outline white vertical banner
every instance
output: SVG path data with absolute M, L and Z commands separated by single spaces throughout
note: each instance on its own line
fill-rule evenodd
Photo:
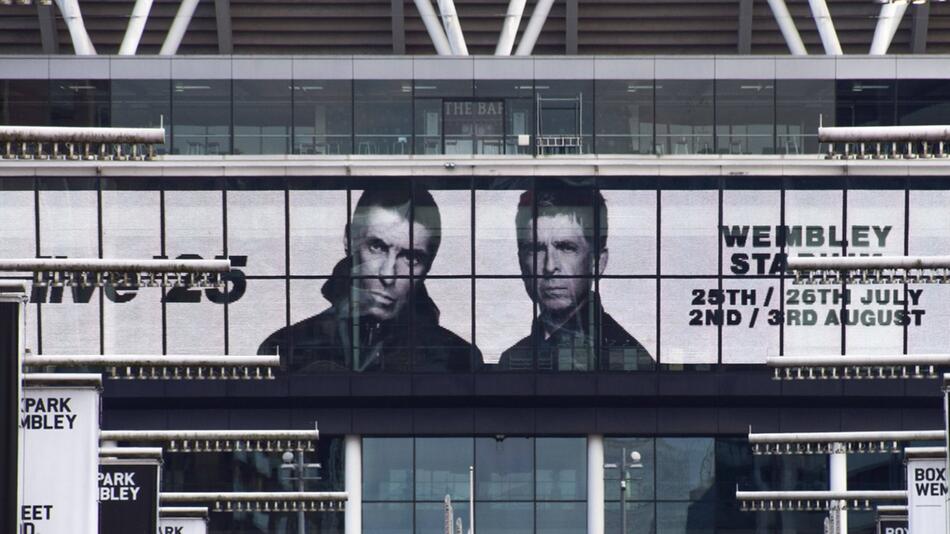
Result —
M 166 508 L 160 510 L 158 534 L 207 534 L 208 513 L 206 508 L 183 508 L 179 510 Z
M 24 394 L 20 408 L 20 430 L 23 437 L 24 453 L 21 460 L 21 493 L 20 534 L 94 534 L 98 532 L 98 512 L 97 487 L 100 414 L 101 374 L 30 374 L 24 376 Z
M 947 493 L 946 462 L 943 457 L 913 457 L 909 455 L 907 460 L 908 524 L 910 532 L 925 533 L 946 533 L 946 524 L 945 497 Z

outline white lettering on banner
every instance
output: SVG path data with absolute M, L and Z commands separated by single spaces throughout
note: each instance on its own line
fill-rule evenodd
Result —
M 947 492 L 945 459 L 908 459 L 907 464 L 908 496 L 908 528 L 910 532 L 942 532 L 946 531 L 945 496 Z
M 159 534 L 207 534 L 207 523 L 205 519 L 201 518 L 174 518 L 167 517 L 161 518 L 158 531 Z
M 884 530 L 884 534 L 908 534 L 908 529 L 901 527 L 886 527 Z
M 22 504 L 20 512 L 21 534 L 69 534 L 98 531 L 98 504 L 97 500 L 99 392 L 96 388 L 70 388 L 44 386 L 25 388 L 20 407 L 20 421 L 24 452 L 21 461 L 21 480 Z
M 137 500 L 140 489 L 135 481 L 133 472 L 105 473 L 100 472 L 98 476 L 99 484 L 99 501 L 133 501 Z

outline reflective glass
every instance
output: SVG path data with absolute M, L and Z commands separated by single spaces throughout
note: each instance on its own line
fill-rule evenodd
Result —
M 0 124 L 34 126 L 46 126 L 50 124 L 49 93 L 51 84 L 46 80 L 1 80 L 0 85 Z
M 718 227 L 719 215 L 719 200 L 717 191 L 709 190 L 666 190 L 661 193 L 662 212 L 668 216 L 661 216 L 661 272 L 665 275 L 689 274 L 694 275 L 718 275 L 719 237 Z
M 714 121 L 713 82 L 709 80 L 663 80 L 656 82 L 655 88 L 656 102 L 656 153 L 661 154 L 714 154 L 713 125 Z
M 406 80 L 354 80 L 354 117 L 356 154 L 409 154 L 411 150 L 413 120 L 412 119 L 412 83 Z
M 426 220 L 437 217 L 440 224 L 438 229 L 439 247 L 428 274 L 433 275 L 455 275 L 472 274 L 472 195 L 467 180 L 454 180 L 450 182 L 433 182 L 428 192 L 435 203 L 434 207 L 420 202 L 424 188 L 420 185 L 415 192 L 414 217 L 418 220 Z M 457 189 L 437 189 L 437 187 L 446 187 L 451 185 L 465 187 Z
M 241 268 L 247 275 L 282 275 L 286 273 L 285 258 L 285 203 L 283 190 L 268 190 L 255 188 L 254 183 L 242 180 L 229 185 L 227 196 L 227 214 L 228 248 L 229 254 L 247 256 L 247 265 Z
M 572 500 L 587 501 L 587 473 L 586 469 L 587 441 L 584 437 L 561 438 L 539 438 L 535 438 L 536 454 L 536 499 L 541 500 L 564 501 Z
M 362 532 L 366 534 L 413 534 L 413 503 L 376 503 L 364 502 L 362 506 Z
M 715 495 L 713 484 L 715 476 L 715 451 L 714 440 L 710 438 L 656 438 L 656 474 L 657 486 L 656 497 L 660 500 L 688 500 L 692 501 L 707 500 Z M 664 517 L 664 513 L 658 513 L 658 517 Z
M 657 526 L 656 534 L 713 534 L 715 530 L 715 514 L 714 503 L 710 502 L 657 502 L 656 507 Z
M 608 182 L 609 186 L 616 189 L 601 189 L 600 191 L 605 200 L 607 214 L 606 221 L 601 217 L 600 237 L 605 238 L 609 256 L 602 274 L 613 276 L 626 275 L 656 274 L 657 270 L 657 192 L 653 190 L 637 190 L 621 182 Z
M 190 155 L 231 154 L 231 122 L 232 103 L 231 80 L 175 80 L 172 85 L 172 102 L 173 128 L 172 153 Z
M 382 501 L 413 500 L 413 440 L 409 438 L 363 438 L 362 443 L 363 471 L 363 501 Z
M 286 286 L 284 280 L 276 279 L 252 279 L 242 282 L 243 287 L 237 288 L 230 296 L 235 299 L 228 306 L 228 317 L 229 353 L 243 355 L 257 354 L 260 349 L 264 353 L 273 354 L 267 342 L 262 346 L 261 342 L 273 333 L 286 326 Z
M 534 116 L 535 112 L 534 81 L 530 80 L 475 80 L 475 97 L 493 100 L 502 102 L 505 116 L 504 121 L 504 154 L 534 154 L 534 148 L 532 138 L 535 128 Z M 526 143 L 519 142 L 523 137 Z
M 112 126 L 121 127 L 157 127 L 164 124 L 168 133 L 171 128 L 171 89 L 170 80 L 111 80 L 111 118 Z M 155 146 L 158 153 L 167 153 L 168 143 Z M 171 135 L 166 134 L 166 141 L 171 141 Z
M 347 192 L 343 190 L 313 190 L 299 189 L 292 186 L 289 195 L 289 239 L 290 275 L 327 276 L 333 273 L 335 267 L 346 255 L 345 249 L 346 241 L 344 232 L 348 219 Z
M 655 534 L 656 530 L 655 503 L 651 502 L 643 502 L 627 501 L 626 506 L 626 519 L 622 517 L 619 501 L 605 503 L 605 534 L 620 534 L 624 533 L 623 525 L 625 520 L 626 525 L 625 534 Z
M 293 88 L 294 153 L 307 154 L 352 154 L 353 114 L 352 80 L 294 80 Z
M 774 82 L 770 80 L 716 80 L 716 140 L 717 152 L 721 154 L 775 154 L 774 138 L 775 128 L 774 108 L 775 100 Z
M 950 120 L 950 101 L 946 98 L 950 91 L 950 80 L 897 80 L 897 123 L 901 125 L 922 125 L 947 124 Z
M 444 503 L 440 502 L 436 503 L 416 503 L 415 508 L 415 534 L 427 534 L 444 532 L 446 517 L 444 507 Z M 462 532 L 467 532 L 470 522 L 468 501 L 459 501 L 452 499 L 452 505 L 453 511 L 452 532 L 454 533 L 459 521 L 461 521 L 462 527 Z
M 813 154 L 819 151 L 817 133 L 820 117 L 823 124 L 835 124 L 835 80 L 783 80 L 775 81 L 776 153 L 783 154 Z
M 536 80 L 535 87 L 538 103 L 539 116 L 537 136 L 554 140 L 565 139 L 567 147 L 563 149 L 548 149 L 547 153 L 591 153 L 593 146 L 593 123 L 594 113 L 593 82 L 589 80 Z M 575 148 L 572 138 L 580 137 L 580 146 Z
M 537 532 L 547 534 L 587 534 L 587 509 L 586 502 L 546 502 L 536 504 L 536 526 Z
M 352 361 L 350 349 L 345 336 L 338 334 L 349 326 L 349 318 L 326 300 L 323 289 L 329 282 L 325 279 L 291 279 L 290 284 L 290 328 L 271 335 L 261 346 L 260 351 L 267 354 L 272 354 L 279 350 L 290 372 L 306 374 L 346 372 L 352 368 Z M 349 302 L 348 297 L 341 300 L 335 298 L 336 306 Z
M 50 80 L 50 126 L 103 127 L 112 126 L 110 115 L 110 93 L 108 80 L 91 80 L 73 79 L 71 80 Z
M 470 372 L 472 368 L 472 288 L 470 279 L 451 279 L 431 278 L 424 281 L 413 280 L 416 315 L 412 318 L 414 357 L 413 372 Z M 481 360 L 481 355 L 476 353 L 476 362 Z
M 595 80 L 596 98 L 594 104 L 596 135 L 595 144 L 597 154 L 653 154 L 654 112 L 654 82 L 650 80 Z
M 481 500 L 511 501 L 516 500 L 534 500 L 534 440 L 530 438 L 510 437 L 494 438 L 475 438 L 476 456 L 476 499 Z M 477 514 L 482 512 L 477 508 Z
M 534 369 L 534 352 L 531 331 L 534 315 L 534 306 L 526 293 L 524 281 L 520 278 L 494 279 L 477 279 L 475 285 L 475 341 L 482 355 L 483 363 L 488 365 L 482 369 L 493 371 L 529 371 Z
M 468 502 L 469 494 L 469 470 L 474 458 L 474 442 L 472 438 L 415 438 L 415 499 L 421 501 L 437 501 L 441 503 L 447 495 L 454 503 Z
M 477 531 L 481 534 L 530 534 L 534 532 L 534 504 L 529 502 L 508 503 L 476 502 L 476 521 Z
M 836 126 L 886 126 L 895 124 L 896 102 L 896 82 L 892 80 L 838 80 L 836 86 Z
M 288 80 L 233 80 L 232 114 L 234 123 L 234 154 L 286 154 L 290 152 L 292 82 Z
M 599 331 L 600 369 L 615 371 L 652 370 L 655 366 L 657 351 L 657 280 L 653 278 L 642 279 L 620 278 L 603 278 L 597 282 L 602 308 L 599 317 L 595 318 Z
M 626 497 L 627 501 L 652 500 L 656 497 L 654 485 L 656 465 L 654 447 L 654 440 L 650 438 L 604 438 L 604 459 L 606 468 L 604 473 L 605 481 L 605 500 L 610 501 L 617 501 L 621 499 L 620 490 L 625 453 L 626 454 L 627 474 L 627 493 Z M 636 467 L 631 456 L 633 452 L 640 453 L 640 467 Z

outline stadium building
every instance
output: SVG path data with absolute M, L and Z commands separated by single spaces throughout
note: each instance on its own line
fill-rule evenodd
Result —
M 950 165 L 944 157 L 900 158 L 904 147 L 887 147 L 887 157 L 828 158 L 817 127 L 950 124 L 950 54 L 950 7 L 941 2 L 878 3 L 871 0 L 481 1 L 150 1 L 57 0 L 55 4 L 0 5 L 0 126 L 165 127 L 166 139 L 153 159 L 87 157 L 43 159 L 8 142 L 0 166 L 0 257 L 230 258 L 234 267 L 226 289 L 33 290 L 26 343 L 34 354 L 281 354 L 278 378 L 263 383 L 111 381 L 105 386 L 104 429 L 320 428 L 320 480 L 307 481 L 306 490 L 347 490 L 347 511 L 308 514 L 301 531 L 297 514 L 216 514 L 212 533 L 442 533 L 447 495 L 463 524 L 485 534 L 641 534 L 817 532 L 825 512 L 739 511 L 735 489 L 829 489 L 828 456 L 753 456 L 747 432 L 943 429 L 942 401 L 937 381 L 778 381 L 764 363 L 768 355 L 941 353 L 950 345 L 950 292 L 944 284 L 795 284 L 783 271 L 787 255 L 933 255 L 950 253 Z M 214 455 L 166 455 L 163 486 L 170 491 L 290 490 L 279 454 L 239 453 Z M 901 489 L 905 483 L 900 454 L 850 455 L 849 489 Z M 850 533 L 876 532 L 874 512 L 851 512 Z

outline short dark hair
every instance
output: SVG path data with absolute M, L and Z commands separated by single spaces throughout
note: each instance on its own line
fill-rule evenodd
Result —
M 580 187 L 564 185 L 558 187 L 541 187 L 526 191 L 520 197 L 515 221 L 518 229 L 528 228 L 536 205 L 537 217 L 566 214 L 575 218 L 583 229 L 590 245 L 594 245 L 594 235 L 599 238 L 597 253 L 603 252 L 607 246 L 608 227 L 607 207 L 604 197 L 598 189 L 585 186 Z
M 353 226 L 360 226 L 369 209 L 375 207 L 383 208 L 397 212 L 407 220 L 412 220 L 421 224 L 431 230 L 432 236 L 428 252 L 431 259 L 435 258 L 441 242 L 441 218 L 438 206 L 429 191 L 422 187 L 374 187 L 365 189 L 354 208 L 350 224 L 347 229 L 349 233 Z

